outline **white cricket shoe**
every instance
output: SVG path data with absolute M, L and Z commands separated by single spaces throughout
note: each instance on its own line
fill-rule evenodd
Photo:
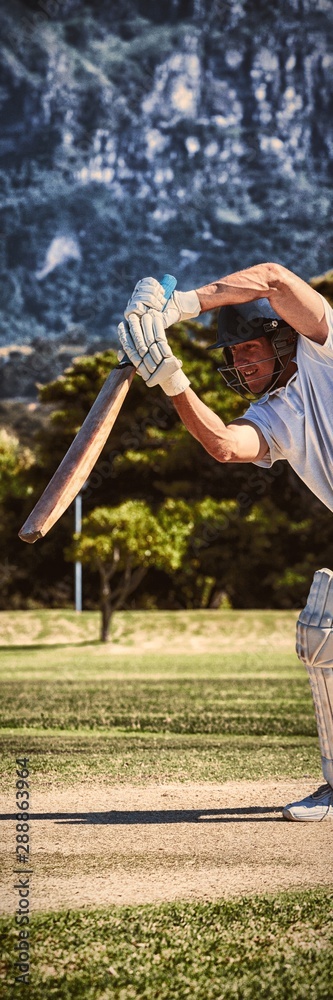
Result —
M 326 783 L 318 788 L 314 793 L 300 801 L 289 804 L 283 808 L 283 817 L 288 820 L 299 821 L 320 821 L 328 819 L 333 820 L 333 789 L 330 784 Z

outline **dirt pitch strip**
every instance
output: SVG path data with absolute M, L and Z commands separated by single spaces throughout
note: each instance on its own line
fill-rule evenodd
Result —
M 223 784 L 157 784 L 140 787 L 127 785 L 112 787 L 105 781 L 87 782 L 67 787 L 55 784 L 52 789 L 34 790 L 31 808 L 31 911 L 40 911 L 181 900 L 213 901 L 243 894 L 267 892 L 295 887 L 306 888 L 333 883 L 331 867 L 326 863 L 332 852 L 333 826 L 332 822 L 299 824 L 284 821 L 280 815 L 283 804 L 310 792 L 314 787 L 313 782 L 284 780 L 227 782 Z M 15 823 L 11 797 L 2 795 L 0 800 L 2 826 L 1 913 L 13 913 L 16 905 L 14 866 Z

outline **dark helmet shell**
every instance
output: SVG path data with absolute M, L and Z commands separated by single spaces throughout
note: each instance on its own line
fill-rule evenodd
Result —
M 218 317 L 218 340 L 209 349 L 229 347 L 265 336 L 271 338 L 276 331 L 281 319 L 272 308 L 268 300 L 264 298 L 253 302 L 227 306 L 220 309 Z

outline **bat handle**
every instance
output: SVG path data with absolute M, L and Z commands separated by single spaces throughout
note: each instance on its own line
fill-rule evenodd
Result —
M 161 285 L 163 286 L 165 294 L 167 301 L 163 308 L 163 312 L 166 307 L 167 303 L 171 297 L 177 285 L 177 279 L 170 274 L 165 274 L 161 280 Z
M 167 303 L 171 297 L 176 287 L 177 283 L 177 279 L 170 274 L 165 274 L 162 278 L 160 283 L 163 287 L 167 300 L 163 308 L 163 312 L 166 307 Z M 126 354 L 122 359 L 116 367 L 121 369 L 127 366 L 132 365 Z

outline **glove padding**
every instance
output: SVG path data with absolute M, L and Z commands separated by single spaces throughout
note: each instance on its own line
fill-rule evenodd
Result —
M 201 311 L 201 307 L 198 296 L 195 290 L 184 292 L 179 292 L 175 291 L 167 302 L 163 287 L 155 278 L 147 277 L 138 282 L 124 312 L 124 316 L 128 320 L 129 316 L 134 313 L 141 318 L 149 309 L 162 312 L 163 309 L 163 324 L 165 329 L 177 322 L 197 317 Z
M 182 370 L 182 362 L 173 355 L 165 334 L 162 313 L 151 311 L 142 315 L 141 319 L 135 314 L 130 314 L 127 324 L 121 323 L 118 327 L 119 340 L 125 354 L 149 387 L 159 385 L 167 395 L 177 395 L 185 390 L 191 384 Z M 121 351 L 118 355 L 120 361 L 123 356 Z
M 150 308 L 157 311 L 162 311 L 167 302 L 163 286 L 157 280 L 151 277 L 147 277 L 142 279 L 137 283 L 124 311 L 124 315 L 127 320 L 131 313 L 141 316 Z

